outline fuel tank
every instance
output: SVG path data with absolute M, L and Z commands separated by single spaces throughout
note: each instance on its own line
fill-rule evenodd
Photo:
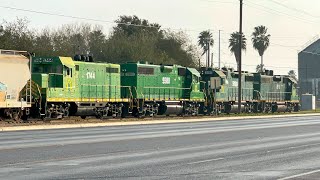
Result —
M 272 106 L 272 112 L 287 112 L 287 108 L 288 109 L 286 104 L 276 104 Z
M 179 101 L 167 101 L 169 102 L 165 102 L 163 109 L 164 107 L 164 114 L 167 115 L 178 115 L 183 113 L 183 106 L 181 102 Z
M 228 104 L 230 105 L 225 105 L 225 109 L 226 113 L 238 113 L 238 104 Z M 241 104 L 241 112 L 244 112 L 245 110 L 245 105 L 243 104 Z

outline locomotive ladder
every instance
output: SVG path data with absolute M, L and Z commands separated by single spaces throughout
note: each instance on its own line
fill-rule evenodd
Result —
M 39 86 L 35 82 L 31 80 L 31 81 L 29 80 L 25 86 L 21 94 L 20 93 L 20 98 L 25 98 L 24 100 L 29 104 L 33 103 L 32 102 L 32 98 L 36 98 L 40 100 L 41 100 L 41 92 Z
M 25 91 L 26 95 L 25 96 L 25 100 L 28 104 L 32 104 L 31 103 L 32 99 L 31 101 L 32 95 L 31 96 L 32 92 L 32 88 L 31 90 L 32 86 L 31 83 L 33 83 L 29 80 L 26 86 L 26 91 L 25 89 L 26 93 Z

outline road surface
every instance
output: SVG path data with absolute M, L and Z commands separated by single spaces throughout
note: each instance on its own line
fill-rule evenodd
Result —
M 46 130 L 7 132 L 0 132 L 0 179 L 119 179 L 230 179 L 320 179 L 320 116 L 307 116 L 303 117 L 220 121 L 150 125 L 107 127 Z

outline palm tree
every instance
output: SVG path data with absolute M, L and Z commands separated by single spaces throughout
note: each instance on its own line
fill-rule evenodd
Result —
M 203 50 L 203 51 L 202 55 L 206 54 L 207 58 L 207 66 L 210 66 L 210 46 L 212 47 L 214 43 L 214 41 L 212 37 L 212 33 L 208 30 L 209 31 L 202 31 L 199 36 L 198 44 Z
M 229 41 L 229 46 L 231 53 L 233 53 L 235 56 L 238 67 L 239 69 L 239 63 L 240 53 L 239 48 L 240 50 L 240 34 L 239 32 L 235 32 L 231 34 Z M 246 50 L 246 40 L 247 40 L 243 34 L 242 35 L 241 48 L 242 50 Z
M 297 76 L 295 71 L 294 70 L 290 70 L 288 73 L 288 75 L 296 80 L 297 80 Z
M 259 73 L 266 71 L 265 70 L 264 65 L 259 64 L 259 65 L 256 66 L 256 72 Z M 262 72 L 261 70 L 261 65 L 263 70 Z
M 266 51 L 270 44 L 270 34 L 267 34 L 267 30 L 268 30 L 266 27 L 261 25 L 254 28 L 254 32 L 252 34 L 252 38 L 253 48 L 257 50 L 261 58 L 261 67 L 260 65 L 261 70 L 259 71 L 263 72 L 263 56 L 265 51 Z

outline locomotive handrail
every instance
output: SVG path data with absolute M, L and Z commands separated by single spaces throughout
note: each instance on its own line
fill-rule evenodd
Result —
M 203 86 L 204 88 L 203 87 L 202 92 L 204 96 L 205 100 L 205 104 L 208 105 L 208 99 L 205 87 L 206 87 L 206 82 L 204 81 L 200 81 L 200 86 L 201 88 L 201 83 L 205 85 Z M 209 92 L 209 94 L 210 94 L 210 93 Z
M 237 100 L 238 96 L 237 97 L 238 92 L 237 87 L 229 87 L 230 90 L 231 88 L 231 92 L 229 91 L 227 92 L 228 96 L 228 100 L 230 101 Z M 242 88 L 241 92 L 242 91 L 243 92 L 247 90 L 254 92 L 254 88 Z M 241 99 L 244 100 L 245 100 L 243 95 L 245 94 L 243 93 L 241 93 L 242 95 Z M 250 95 L 249 98 L 251 100 L 253 99 L 253 95 L 252 98 Z M 232 94 L 231 99 L 230 99 L 229 95 Z
M 130 103 L 130 107 L 133 107 L 133 96 L 131 88 L 131 86 L 125 86 L 128 87 L 130 95 L 130 99 L 129 97 Z
M 141 91 L 140 93 L 143 98 L 142 99 L 142 104 L 144 104 L 144 95 Z M 140 108 L 140 105 L 139 100 L 135 100 L 138 102 L 136 102 L 137 104 L 137 108 Z M 138 97 L 138 91 L 136 86 L 134 86 L 135 91 L 136 91 Z
M 48 75 L 63 75 L 63 73 L 48 73 Z M 40 72 L 34 72 L 36 73 L 32 73 L 35 74 L 44 74 Z
M 171 97 L 170 90 L 174 89 L 172 90 L 174 90 L 174 94 L 175 94 L 175 90 L 189 90 L 193 89 L 191 87 L 189 88 L 185 88 L 169 87 L 143 87 L 143 89 L 149 89 L 149 99 L 151 99 L 150 89 L 159 89 L 159 98 L 161 97 L 160 94 L 160 89 L 169 89 L 169 99 L 171 99 L 170 95 Z M 166 98 L 166 93 L 164 90 L 163 96 L 164 94 L 164 98 Z M 143 96 L 144 99 L 145 97 L 142 93 L 142 92 L 141 93 Z M 179 96 L 180 94 L 180 92 L 178 91 L 176 92 L 179 92 Z M 190 96 L 189 99 L 191 98 Z
M 268 102 L 275 101 L 285 101 L 286 99 L 285 95 L 288 94 L 292 94 L 292 92 L 282 92 L 278 91 L 280 92 L 266 92 L 267 100 Z M 274 94 L 277 96 L 271 96 L 270 98 L 270 95 L 274 95 Z
M 11 55 L 25 55 L 23 54 L 27 55 L 29 53 L 26 51 L 22 51 L 12 50 L 8 50 L 0 49 L 0 54 Z
M 163 89 L 178 89 L 185 90 L 192 89 L 190 88 L 183 88 L 169 87 L 144 87 L 142 88 L 155 89 L 160 89 L 158 88 Z
M 262 96 L 260 91 L 256 90 L 253 91 L 256 92 L 257 92 L 259 96 L 259 99 L 257 100 L 261 100 Z
M 279 92 L 281 91 L 277 92 L 267 92 L 267 94 L 273 94 L 274 93 L 274 94 L 278 93 L 283 94 L 291 94 L 293 92 Z
M 131 89 L 131 86 L 127 86 L 111 85 L 99 85 L 85 84 L 81 84 L 81 87 L 85 86 L 92 87 L 96 87 L 96 91 L 97 91 L 97 87 L 114 87 L 121 90 L 121 88 L 128 88 L 129 90 L 130 96 L 132 97 L 126 97 L 128 98 L 132 98 L 133 96 Z M 117 93 L 118 92 L 114 92 L 115 96 Z M 109 94 L 109 100 L 110 98 L 111 94 L 110 96 Z M 89 88 L 89 92 L 91 92 L 90 90 Z M 96 99 L 98 99 L 97 96 Z M 103 90 L 102 92 L 104 92 Z M 96 93 L 97 95 L 97 92 Z

